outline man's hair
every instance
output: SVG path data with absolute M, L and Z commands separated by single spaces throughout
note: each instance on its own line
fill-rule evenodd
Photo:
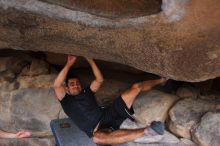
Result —
M 76 74 L 70 73 L 69 73 L 66 78 L 65 81 L 66 86 L 68 86 L 68 80 L 75 78 L 79 80 L 79 78 Z

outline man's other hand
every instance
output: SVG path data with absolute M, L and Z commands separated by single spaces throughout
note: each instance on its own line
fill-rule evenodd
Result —
M 76 56 L 70 55 L 68 55 L 67 60 L 67 64 L 68 66 L 72 66 L 76 59 Z
M 31 136 L 31 132 L 25 131 L 20 131 L 15 134 L 17 136 L 14 138 L 23 138 L 30 137 Z
M 86 57 L 86 59 L 89 63 L 93 63 L 94 62 L 93 58 Z

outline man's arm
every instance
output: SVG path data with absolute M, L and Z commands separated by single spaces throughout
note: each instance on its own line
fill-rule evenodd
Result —
M 31 136 L 31 132 L 25 131 L 20 131 L 16 133 L 5 132 L 5 131 L 0 130 L 0 138 L 23 138 L 30 137 Z
M 101 86 L 104 80 L 103 76 L 101 72 L 97 66 L 93 59 L 87 58 L 87 60 L 91 67 L 95 76 L 95 80 L 93 80 L 90 86 L 90 89 L 94 92 L 98 91 L 98 90 Z
M 74 63 L 76 59 L 76 57 L 75 56 L 71 56 L 69 55 L 67 59 L 67 62 L 63 69 L 62 69 L 55 80 L 53 85 L 56 95 L 59 100 L 62 100 L 66 93 L 65 86 L 64 88 L 63 83 L 65 80 L 69 70 Z

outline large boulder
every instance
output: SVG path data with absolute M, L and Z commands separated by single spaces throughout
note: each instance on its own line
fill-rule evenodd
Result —
M 23 68 L 27 65 L 28 62 L 22 59 L 22 57 L 0 57 L 0 72 L 8 71 L 8 70 L 16 74 L 19 74 Z
M 7 71 L 0 72 L 0 90 L 5 91 L 10 91 L 14 90 L 18 88 L 18 86 L 17 82 L 14 82 L 14 80 L 16 77 L 16 76 L 11 70 L 7 70 Z
M 204 114 L 209 111 L 213 111 L 216 110 L 217 107 L 215 101 L 210 101 L 198 99 L 197 99 L 188 98 L 184 99 L 175 104 L 175 105 L 169 112 L 170 119 L 169 122 L 169 129 L 176 135 L 180 137 L 191 139 L 191 131 L 192 127 L 196 125 L 200 120 L 200 119 L 203 115 Z
M 163 138 L 148 137 L 145 136 L 140 138 L 135 139 L 133 142 L 128 142 L 128 143 L 121 145 L 124 146 L 134 146 L 132 145 L 138 146 L 147 145 L 151 146 L 152 143 L 156 143 L 158 146 L 160 145 L 164 145 L 166 144 L 168 146 L 177 145 L 181 142 L 180 141 L 178 138 L 167 131 L 165 131 L 164 135 L 161 137 Z M 136 129 L 145 127 L 145 126 L 139 123 L 134 122 L 128 119 L 126 119 L 122 124 L 120 127 L 122 129 Z
M 185 146 L 197 146 L 194 142 L 190 140 L 185 138 L 181 138 L 180 141 L 182 142 L 179 142 Z
M 13 121 L 11 115 L 11 96 L 10 92 L 6 92 L 2 91 L 0 93 L 0 115 L 1 113 L 0 124 L 1 122 L 0 126 L 1 130 L 3 128 L 5 130 L 12 130 L 12 129 L 15 130 L 12 128 L 11 128 L 11 124 L 12 126 L 14 122 Z
M 195 128 L 192 133 L 193 140 L 200 146 L 219 146 L 220 142 L 220 113 L 214 113 L 210 112 L 206 114 L 201 118 L 201 121 Z
M 165 132 L 163 138 L 160 140 L 159 141 L 153 138 L 150 139 L 148 138 L 143 137 L 138 139 L 138 140 L 139 141 L 135 140 L 137 142 L 129 142 L 119 145 L 122 146 L 193 146 L 191 145 L 185 145 L 185 144 L 180 142 L 179 139 L 170 133 L 166 131 Z
M 20 75 L 23 76 L 35 76 L 48 74 L 50 73 L 50 69 L 49 64 L 45 61 L 41 59 L 34 59 L 33 61 L 32 59 L 31 65 L 25 67 L 22 71 Z
M 176 92 L 176 95 L 181 98 L 197 98 L 198 97 L 198 93 L 199 93 L 196 89 L 191 86 L 183 86 L 179 88 L 178 88 Z
M 80 56 L 87 56 L 102 60 L 120 63 L 128 65 L 144 71 L 166 76 L 176 80 L 193 81 L 202 81 L 220 76 L 220 69 L 219 64 L 220 60 L 219 53 L 220 43 L 219 39 L 220 35 L 220 20 L 218 19 L 220 16 L 219 8 L 220 4 L 218 0 L 163 0 L 161 5 L 162 11 L 153 15 L 137 16 L 130 18 L 120 18 L 114 19 L 101 16 L 93 11 L 87 11 L 87 3 L 78 10 L 72 8 L 72 5 L 63 3 L 71 1 L 60 2 L 49 0 L 23 0 L 21 1 L 13 0 L 1 1 L 0 2 L 0 13 L 2 17 L 0 19 L 0 48 L 8 48 L 24 50 L 42 51 L 49 52 L 79 55 Z
M 141 93 L 138 97 L 133 106 L 135 113 L 135 118 L 141 123 L 145 124 L 149 124 L 153 121 L 165 121 L 168 115 L 168 112 L 172 105 L 179 99 L 178 97 L 174 95 L 168 94 L 158 91 L 154 90 L 147 93 Z
M 48 75 L 41 75 L 32 77 L 28 76 L 19 76 L 17 79 L 18 84 L 19 82 L 19 88 L 48 88 L 46 89 L 51 88 L 53 87 L 53 83 L 57 75 L 58 74 L 50 74 Z
M 50 131 L 50 129 L 49 124 L 52 119 L 54 119 L 58 118 L 59 113 L 61 109 L 59 102 L 55 99 L 55 95 L 52 89 L 32 89 L 28 88 L 30 89 L 24 89 L 16 90 L 9 94 L 5 94 L 9 96 L 3 96 L 2 95 L 1 100 L 5 101 L 0 103 L 2 108 L 0 121 L 1 123 L 0 128 L 7 130 L 14 131 L 15 129 L 20 130 L 24 129 L 29 130 L 35 132 L 39 131 L 41 132 Z
M 48 89 L 53 87 L 53 83 L 57 75 L 57 74 L 52 67 L 50 67 L 48 63 L 42 59 L 33 59 L 30 64 L 30 65 L 25 66 L 22 70 L 20 74 L 18 75 L 16 80 L 19 84 L 19 88 L 48 88 Z
M 0 145 L 9 146 L 16 146 L 20 145 L 25 146 L 40 146 L 38 145 L 50 146 L 55 145 L 54 139 L 51 134 L 49 124 L 52 119 L 58 118 L 61 110 L 60 104 L 58 102 L 55 97 L 53 90 L 49 89 L 22 89 L 9 92 L 5 92 L 1 91 L 0 98 L 0 116 L 1 114 L 0 123 L 0 129 L 6 131 L 12 132 L 16 132 L 19 130 L 27 130 L 32 132 L 32 138 L 22 139 L 16 139 L 12 140 L 6 139 L 0 139 Z
M 15 81 L 17 76 L 28 63 L 28 62 L 24 60 L 19 57 L 15 57 L 9 56 L 11 57 L 0 57 L 0 90 L 3 91 L 11 91 L 17 89 L 19 86 L 17 82 Z

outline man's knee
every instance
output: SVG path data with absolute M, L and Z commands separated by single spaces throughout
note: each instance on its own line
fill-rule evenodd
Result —
M 139 91 L 141 90 L 141 83 L 134 83 L 131 88 Z
M 152 89 L 152 85 L 145 82 L 138 82 L 140 83 L 136 83 L 132 85 L 132 89 L 134 89 L 140 92 L 140 91 L 144 91 L 151 90 Z
M 95 136 L 92 137 L 93 143 L 97 144 L 101 144 L 102 140 L 101 142 L 101 139 Z

